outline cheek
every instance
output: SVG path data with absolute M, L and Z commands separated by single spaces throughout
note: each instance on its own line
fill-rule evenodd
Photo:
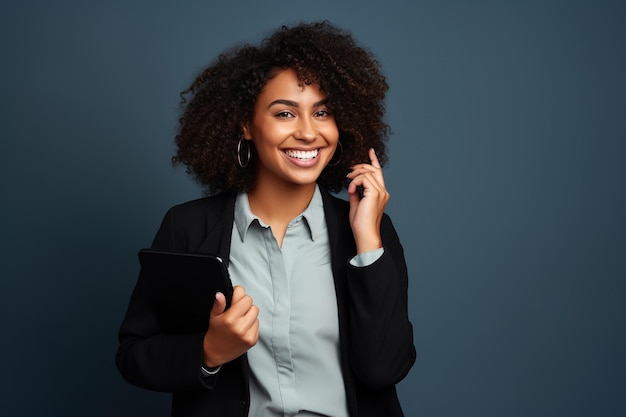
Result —
M 332 132 L 332 135 L 330 136 L 334 142 L 338 142 L 339 138 L 339 131 L 336 125 L 335 125 Z
M 336 124 L 337 123 L 328 123 L 330 124 L 326 125 L 321 129 L 318 131 L 321 133 L 330 141 L 337 142 L 339 137 L 339 130 Z
M 283 140 L 288 136 L 292 134 L 294 129 L 292 125 L 287 123 L 283 123 L 272 121 L 270 121 L 263 124 L 259 130 L 260 135 L 268 142 L 279 142 Z

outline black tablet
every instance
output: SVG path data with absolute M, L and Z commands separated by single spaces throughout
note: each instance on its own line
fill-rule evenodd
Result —
M 180 333 L 203 332 L 207 329 L 211 310 L 214 302 L 216 293 L 221 292 L 225 295 L 228 308 L 232 294 L 232 285 L 225 263 L 220 257 L 215 255 L 195 254 L 149 249 L 141 249 L 138 254 L 141 267 L 141 277 L 149 292 L 152 305 L 157 314 L 161 330 L 166 333 Z

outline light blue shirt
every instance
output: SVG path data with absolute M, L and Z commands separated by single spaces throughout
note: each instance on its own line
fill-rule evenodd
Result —
M 320 191 L 317 188 L 307 209 L 289 223 L 281 249 L 270 228 L 251 212 L 247 194 L 239 194 L 236 201 L 230 253 L 229 271 L 233 284 L 243 286 L 259 309 L 260 331 L 259 342 L 247 352 L 251 370 L 250 387 L 250 417 L 293 416 L 348 416 L 344 385 L 340 364 L 338 318 L 337 305 L 331 266 L 329 241 Z M 355 266 L 364 266 L 377 260 L 383 249 L 354 257 L 351 261 Z

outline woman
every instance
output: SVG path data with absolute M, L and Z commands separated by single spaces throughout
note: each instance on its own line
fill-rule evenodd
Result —
M 120 371 L 129 382 L 145 388 L 173 393 L 172 416 L 402 416 L 394 385 L 407 375 L 416 357 L 407 310 L 407 273 L 402 247 L 385 209 L 388 198 L 380 165 L 385 161 L 388 127 L 383 120 L 383 100 L 388 87 L 375 59 L 345 32 L 325 22 L 281 28 L 258 46 L 244 46 L 227 52 L 199 75 L 185 94 L 186 100 L 176 141 L 178 148 L 173 162 L 183 164 L 212 196 L 173 207 L 166 215 L 153 243 L 154 248 L 194 253 L 216 253 L 226 260 L 234 289 L 229 310 L 224 295 L 217 293 L 206 332 L 174 335 L 162 333 L 146 295 L 141 273 L 119 333 L 120 346 L 115 360 Z M 349 202 L 329 195 L 347 187 Z

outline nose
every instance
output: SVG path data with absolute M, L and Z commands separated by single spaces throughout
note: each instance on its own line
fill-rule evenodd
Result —
M 318 133 L 314 125 L 313 121 L 306 117 L 302 117 L 299 121 L 297 129 L 295 133 L 296 139 L 298 139 L 307 142 L 312 142 L 317 137 Z

